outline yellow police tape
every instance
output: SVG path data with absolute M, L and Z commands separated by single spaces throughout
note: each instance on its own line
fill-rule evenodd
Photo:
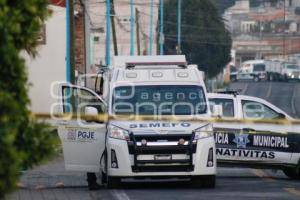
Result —
M 89 121 L 100 122 L 106 122 L 110 120 L 119 120 L 142 121 L 188 121 L 197 122 L 220 123 L 235 123 L 258 124 L 264 124 L 287 125 L 300 125 L 300 120 L 277 119 L 273 119 L 267 120 L 268 119 L 258 120 L 242 120 L 231 118 L 207 118 L 191 116 L 185 116 L 163 115 L 110 115 L 106 114 L 94 115 L 87 115 L 80 113 L 69 113 L 65 114 L 55 113 L 49 114 L 51 113 L 33 113 L 32 116 L 37 119 L 43 119 L 64 120 L 68 120 L 77 119 Z

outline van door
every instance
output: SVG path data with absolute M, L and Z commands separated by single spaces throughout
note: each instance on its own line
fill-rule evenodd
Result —
M 219 163 L 235 160 L 237 159 L 237 153 L 235 140 L 236 136 L 240 133 L 240 125 L 239 123 L 230 121 L 228 122 L 224 121 L 226 122 L 218 122 L 214 123 L 214 133 L 216 145 L 216 155 Z M 223 110 L 223 114 L 222 119 L 236 119 L 237 115 L 237 107 L 236 98 L 220 97 L 216 98 L 212 97 L 209 97 L 209 101 L 210 105 L 221 105 Z
M 60 139 L 62 143 L 65 165 L 66 169 L 70 170 L 92 172 L 99 172 L 100 168 L 100 161 L 105 149 L 106 122 L 98 122 L 88 121 L 79 118 L 83 115 L 87 107 L 97 109 L 99 115 L 106 113 L 106 103 L 101 98 L 101 97 L 91 90 L 87 88 L 73 85 L 62 85 L 61 90 L 63 111 L 65 114 L 72 113 L 77 115 L 78 117 L 67 120 L 60 120 L 58 131 Z
M 292 139 L 289 133 L 293 130 L 291 126 L 286 124 L 259 123 L 242 123 L 241 127 L 245 135 L 247 135 L 249 144 L 247 145 L 248 149 L 252 149 L 253 153 L 248 154 L 249 156 L 243 159 L 254 160 L 265 163 L 270 163 L 274 164 L 283 163 L 289 163 L 292 155 L 293 150 Z M 262 102 L 257 101 L 249 99 L 240 99 L 243 118 L 247 120 L 275 120 L 280 119 L 282 114 L 278 112 Z

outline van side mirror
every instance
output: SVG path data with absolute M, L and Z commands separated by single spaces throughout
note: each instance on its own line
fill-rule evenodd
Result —
M 85 106 L 85 111 L 84 115 L 85 114 L 87 118 L 86 117 L 85 121 L 90 122 L 94 122 L 98 121 L 93 118 L 94 117 L 98 116 L 98 112 L 97 108 L 91 106 L 87 106 L 86 108 Z
M 286 118 L 285 114 L 281 113 L 277 113 L 280 115 L 278 115 L 278 119 L 286 119 Z
M 222 105 L 213 105 L 212 112 L 212 117 L 222 117 L 223 115 L 223 109 Z
M 97 108 L 91 106 L 87 106 L 86 108 L 85 106 L 85 115 L 98 115 L 98 112 Z

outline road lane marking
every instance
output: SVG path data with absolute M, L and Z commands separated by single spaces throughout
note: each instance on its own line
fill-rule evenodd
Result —
M 125 190 L 111 190 L 111 193 L 114 198 L 114 199 L 119 200 L 130 200 L 129 196 L 123 191 Z
M 283 189 L 292 194 L 298 196 L 300 196 L 300 191 L 294 188 L 283 188 Z
M 294 101 L 295 103 L 295 91 L 296 89 L 294 85 L 293 92 L 291 100 L 291 106 L 292 112 L 294 116 L 297 116 L 297 112 L 296 111 Z
M 275 182 L 275 179 L 272 178 L 268 175 L 262 170 L 258 169 L 252 169 L 252 172 L 257 176 L 263 179 L 264 181 L 269 182 Z
M 270 99 L 269 98 L 271 95 L 272 87 L 272 83 L 269 83 L 268 91 L 267 92 L 266 99 Z
M 38 185 L 33 189 L 37 190 L 41 190 L 47 188 L 43 185 Z
M 244 89 L 242 90 L 242 94 L 245 94 L 248 88 L 249 84 L 250 83 L 246 83 Z

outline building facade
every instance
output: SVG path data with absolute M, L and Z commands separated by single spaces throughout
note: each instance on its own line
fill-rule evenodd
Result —
M 236 65 L 239 66 L 241 62 L 253 59 L 274 58 L 281 58 L 288 59 L 300 53 L 300 0 L 270 0 L 260 1 L 238 0 L 234 6 L 226 10 L 224 17 L 226 20 L 228 29 L 229 29 L 232 35 L 233 43 L 233 48 L 236 53 Z

